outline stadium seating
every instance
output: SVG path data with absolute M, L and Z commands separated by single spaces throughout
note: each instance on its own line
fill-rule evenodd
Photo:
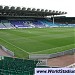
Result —
M 9 22 L 11 23 L 11 24 L 17 28 L 26 28 L 31 26 L 27 23 L 27 22 L 22 20 L 18 21 L 17 20 L 13 20 Z
M 53 23 L 50 19 L 50 22 L 48 18 L 48 20 L 46 19 L 36 19 L 30 20 L 26 19 L 28 20 L 24 20 L 20 19 L 22 20 L 1 20 L 0 25 L 0 29 L 5 28 L 39 28 L 52 27 L 75 27 L 75 24 L 71 24 L 65 25 L 67 24 L 56 23 L 56 21 L 53 25 Z
M 2 57 L 4 58 L 0 60 L 0 72 L 1 74 L 0 75 L 17 75 L 15 74 L 20 75 L 33 75 L 34 71 L 34 67 L 35 69 L 37 62 L 38 64 L 38 61 L 28 60 L 15 58 L 7 57 Z
M 3 20 L 1 21 L 3 25 L 7 28 L 13 28 L 13 27 L 9 21 L 7 20 Z
M 9 21 L 7 20 L 1 20 L 1 22 L 5 27 L 5 28 L 9 29 L 7 28 L 13 28 L 13 27 Z
M 41 28 L 45 27 L 45 24 L 42 22 L 38 20 L 35 20 L 32 22 L 34 26 L 40 28 L 41 26 Z
M 2 28 L 6 28 L 1 22 L 0 25 L 0 30 Z
M 9 23 L 2 23 L 8 28 L 13 28 L 13 26 Z

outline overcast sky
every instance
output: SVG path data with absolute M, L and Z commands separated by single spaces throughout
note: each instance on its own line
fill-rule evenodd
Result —
M 75 17 L 75 0 L 0 0 L 0 5 L 6 5 L 10 6 L 8 5 L 15 6 L 21 6 L 33 8 L 41 8 L 46 9 L 54 10 L 58 11 L 56 10 L 60 11 L 64 11 L 68 13 L 66 16 Z

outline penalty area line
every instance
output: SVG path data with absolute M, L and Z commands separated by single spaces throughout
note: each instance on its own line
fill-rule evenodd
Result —
M 19 47 L 18 47 L 15 45 L 1 38 L 0 39 L 9 44 L 19 49 L 24 52 L 25 52 L 29 54 L 32 54 L 30 53 Z
M 68 46 L 73 45 L 75 44 L 72 44 L 68 45 L 59 47 L 51 48 L 52 49 L 47 49 L 40 51 L 32 52 L 32 54 L 37 53 L 44 52 L 45 51 L 49 51 L 55 49 L 59 49 L 65 47 L 70 47 Z

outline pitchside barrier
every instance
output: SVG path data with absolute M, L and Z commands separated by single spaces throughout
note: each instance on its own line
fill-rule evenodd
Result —
M 13 57 L 14 56 L 14 52 L 11 51 L 4 47 L 5 46 L 0 45 L 0 48 L 11 56 Z
M 61 52 L 59 52 L 51 54 L 30 54 L 29 57 L 31 59 L 45 59 L 52 58 L 65 55 L 74 54 L 75 52 L 75 48 L 73 49 L 68 50 Z

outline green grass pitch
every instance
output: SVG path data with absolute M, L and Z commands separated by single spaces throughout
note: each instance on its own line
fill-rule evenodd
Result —
M 29 54 L 49 54 L 63 51 L 68 50 L 74 48 L 75 48 L 75 28 L 34 28 L 30 29 L 6 29 L 4 30 L 0 29 L 0 44 L 4 46 L 15 53 L 15 56 L 22 58 L 24 58 L 28 57 Z

